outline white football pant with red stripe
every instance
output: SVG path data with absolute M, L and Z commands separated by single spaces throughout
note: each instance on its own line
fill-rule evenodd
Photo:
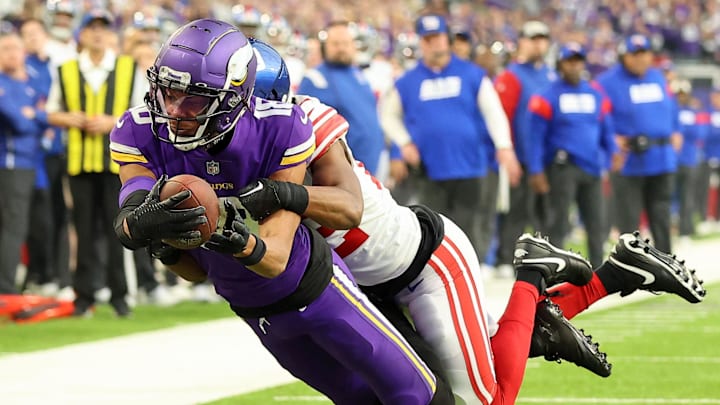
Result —
M 444 217 L 445 237 L 419 276 L 396 296 L 400 304 L 408 307 L 411 317 L 418 332 L 434 350 L 442 362 L 456 396 L 467 404 L 491 404 L 498 389 L 485 304 L 483 281 L 479 264 L 474 248 L 465 233 L 449 219 Z

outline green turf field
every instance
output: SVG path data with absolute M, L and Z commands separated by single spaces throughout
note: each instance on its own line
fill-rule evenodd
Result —
M 134 309 L 133 315 L 127 319 L 118 319 L 108 305 L 98 305 L 94 316 L 89 319 L 64 318 L 33 324 L 15 324 L 0 318 L 0 356 L 12 353 L 18 353 L 63 346 L 69 344 L 85 342 L 171 327 L 185 324 L 235 316 L 225 302 L 209 304 L 188 302 L 167 308 L 152 306 L 140 306 Z
M 528 364 L 525 380 L 517 404 L 720 404 L 720 285 L 716 284 L 708 289 L 708 296 L 703 304 L 691 305 L 675 296 L 662 296 L 638 303 L 579 316 L 573 323 L 591 333 L 613 364 L 613 374 L 605 380 L 571 364 L 557 364 L 534 358 Z M 300 382 L 212 402 L 213 405 L 227 404 L 262 405 L 274 403 L 306 405 L 331 403 Z

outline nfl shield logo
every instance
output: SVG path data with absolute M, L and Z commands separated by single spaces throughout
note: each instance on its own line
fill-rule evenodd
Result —
M 220 172 L 220 166 L 219 162 L 213 161 L 210 161 L 206 162 L 206 168 L 207 174 L 212 175 L 218 175 Z

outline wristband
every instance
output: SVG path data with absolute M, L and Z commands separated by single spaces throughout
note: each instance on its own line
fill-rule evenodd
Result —
M 261 238 L 254 234 L 256 242 L 252 252 L 248 256 L 242 257 L 236 257 L 237 260 L 245 266 L 251 266 L 259 263 L 263 258 L 266 252 L 266 246 L 264 242 Z
M 140 248 L 146 247 L 150 244 L 150 240 L 136 240 L 131 238 L 125 233 L 123 224 L 125 220 L 133 211 L 136 208 L 142 204 L 148 194 L 148 190 L 134 190 L 129 196 L 125 197 L 119 212 L 114 221 L 114 229 L 122 245 L 131 250 L 136 250 Z
M 289 196 L 285 202 L 284 208 L 301 216 L 305 213 L 309 204 L 309 194 L 306 188 L 302 185 L 291 183 L 284 183 L 283 185 L 287 188 Z

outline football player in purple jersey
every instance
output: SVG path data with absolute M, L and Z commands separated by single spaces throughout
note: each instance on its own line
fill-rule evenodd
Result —
M 128 110 L 118 121 L 112 133 L 110 149 L 115 162 L 119 164 L 122 183 L 115 233 L 128 249 L 149 247 L 170 269 L 190 280 L 211 279 L 217 292 L 227 300 L 234 312 L 248 323 L 263 344 L 284 368 L 339 404 L 437 404 L 454 402 L 448 386 L 444 387 L 405 340 L 359 290 L 347 268 L 318 233 L 299 223 L 310 199 L 303 188 L 286 188 L 293 203 L 257 223 L 244 213 L 236 192 L 262 177 L 302 185 L 308 161 L 316 146 L 310 122 L 299 106 L 252 97 L 257 61 L 251 45 L 237 28 L 218 20 L 200 19 L 181 27 L 165 42 L 148 74 L 150 89 L 145 104 Z M 163 239 L 198 239 L 197 226 L 205 221 L 204 208 L 178 209 L 177 205 L 189 196 L 188 190 L 161 201 L 158 193 L 168 176 L 190 174 L 204 178 L 215 189 L 224 211 L 218 230 L 201 248 L 179 251 L 162 244 Z

